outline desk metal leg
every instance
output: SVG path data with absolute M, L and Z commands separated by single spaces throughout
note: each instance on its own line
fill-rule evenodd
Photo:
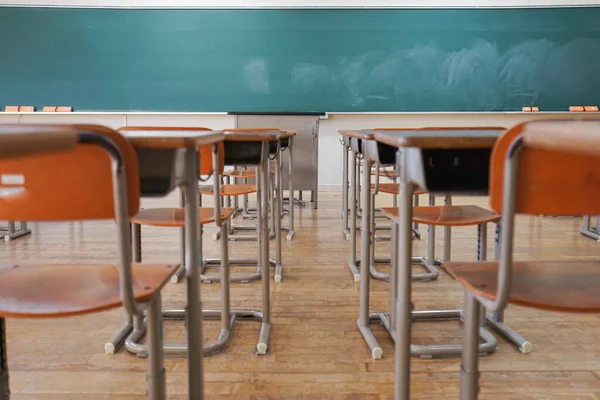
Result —
M 343 229 L 343 233 L 347 241 L 350 237 L 348 209 L 349 205 L 348 201 L 349 193 L 348 164 L 349 159 L 348 154 L 348 149 L 343 142 L 343 167 L 342 190 L 342 209 Z
M 282 180 L 282 174 L 281 151 L 278 151 L 276 155 L 275 164 L 276 165 L 275 172 L 275 193 L 273 205 L 274 211 L 274 218 L 273 216 L 275 227 L 274 226 L 276 246 L 276 258 L 275 256 L 276 264 L 274 278 L 274 282 L 281 282 L 282 276 L 282 227 L 281 223 L 282 217 L 282 199 L 283 195 Z
M 370 278 L 371 237 L 371 193 L 370 189 L 371 185 L 371 171 L 372 163 L 368 160 L 364 158 L 362 173 L 362 185 L 364 189 L 362 193 L 363 201 L 363 212 L 362 221 L 360 276 L 360 305 L 359 318 L 357 322 L 358 327 L 370 349 L 373 359 L 380 359 L 382 356 L 382 351 L 369 326 L 369 302 Z
M 399 216 L 400 216 L 397 247 L 398 251 L 397 289 L 395 340 L 395 400 L 410 400 L 410 368 L 412 311 L 413 307 L 411 299 L 412 241 L 412 232 L 411 228 L 412 218 L 412 198 L 414 190 L 413 184 L 407 181 L 405 173 L 407 167 L 404 151 L 399 151 L 401 169 L 399 197 Z
M 460 375 L 461 377 L 460 400 L 476 400 L 478 396 L 478 383 L 479 379 L 478 366 L 479 355 L 478 350 L 480 323 L 480 309 L 481 307 L 476 299 L 468 290 L 465 295 L 465 314 L 463 352 Z
M 164 360 L 162 340 L 162 331 L 163 327 L 161 305 L 161 297 L 158 293 L 150 302 L 147 315 L 148 325 L 148 374 L 147 378 L 148 384 L 148 398 L 151 400 L 166 400 L 166 377 L 164 365 Z
M 293 162 L 294 158 L 293 157 L 293 144 L 294 138 L 290 136 L 288 144 L 289 160 L 288 166 L 289 180 L 289 191 L 290 197 L 289 208 L 289 212 L 288 217 L 289 221 L 286 240 L 289 242 L 292 241 L 295 232 L 294 231 L 295 214 L 294 205 L 294 185 Z M 282 196 L 282 202 L 283 200 L 283 194 Z
M 360 281 L 361 277 L 357 267 L 357 261 L 356 257 L 357 247 L 356 240 L 357 226 L 356 228 L 357 220 L 357 159 L 355 151 L 351 151 L 351 159 L 350 163 L 351 167 L 350 172 L 350 226 L 350 253 L 348 265 L 356 282 Z
M 268 160 L 269 150 L 269 144 L 265 141 L 262 145 L 260 173 L 256 175 L 260 180 L 258 186 L 260 189 L 260 196 L 256 196 L 260 202 L 257 206 L 259 213 L 259 236 L 258 236 L 261 267 L 262 273 L 263 318 L 258 343 L 256 348 L 257 354 L 266 354 L 268 349 L 270 326 L 270 291 L 269 268 L 269 233 L 268 218 L 269 212 L 268 208 L 269 178 L 269 164 Z
M 187 313 L 188 367 L 189 398 L 203 400 L 203 359 L 202 310 L 200 292 L 200 266 L 197 261 L 202 260 L 201 239 L 199 232 L 199 197 L 197 185 L 198 165 L 198 156 L 195 148 L 185 150 L 185 183 L 183 187 L 185 194 L 186 205 L 185 210 L 185 225 L 186 235 L 185 239 L 186 255 Z

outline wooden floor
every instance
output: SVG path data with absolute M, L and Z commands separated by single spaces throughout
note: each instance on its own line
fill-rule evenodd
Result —
M 341 233 L 340 194 L 320 194 L 320 210 L 300 209 L 297 213 L 297 233 L 292 243 L 284 243 L 284 281 L 271 284 L 273 321 L 270 353 L 265 356 L 253 355 L 259 324 L 252 322 L 237 323 L 230 347 L 223 353 L 205 359 L 205 390 L 208 399 L 391 399 L 393 391 L 393 345 L 380 326 L 374 326 L 384 351 L 384 358 L 374 362 L 356 326 L 359 292 L 347 267 L 348 245 Z M 8 320 L 9 361 L 13 399 L 66 400 L 121 399 L 145 399 L 145 361 L 124 352 L 109 357 L 103 353 L 104 342 L 116 332 L 123 320 L 122 311 L 117 310 L 92 316 L 53 320 Z M 600 399 L 600 317 L 595 315 L 570 315 L 510 307 L 506 321 L 533 343 L 533 353 L 525 355 L 501 339 L 497 352 L 481 360 L 482 399 Z M 115 260 L 114 224 L 106 222 L 55 224 L 32 224 L 33 236 L 1 245 L 0 262 L 111 262 Z M 515 256 L 520 259 L 594 258 L 600 254 L 597 243 L 578 234 L 580 218 L 526 217 L 518 220 Z M 412 360 L 412 399 L 457 399 L 459 363 L 457 359 Z M 450 308 L 461 307 L 463 295 L 458 283 L 443 274 L 438 281 L 414 284 L 413 294 L 417 309 Z M 144 261 L 170 263 L 179 261 L 179 230 L 166 228 L 143 228 Z M 416 343 L 461 343 L 461 330 L 458 322 L 432 323 L 415 323 L 413 336 Z M 166 362 L 169 399 L 184 399 L 187 388 L 186 359 L 169 357 Z M 475 228 L 453 229 L 453 259 L 475 259 Z M 260 306 L 260 282 L 249 284 L 234 284 L 232 290 L 234 307 L 252 308 Z M 184 284 L 169 284 L 164 295 L 164 306 L 181 308 L 184 297 Z M 372 310 L 385 310 L 387 303 L 387 283 L 373 282 Z M 165 342 L 172 343 L 185 341 L 183 323 L 166 322 Z M 256 243 L 231 243 L 231 257 L 256 255 Z M 204 305 L 209 307 L 217 305 L 219 285 L 202 285 Z M 209 228 L 205 235 L 205 255 L 216 256 L 220 246 L 210 238 L 215 228 Z M 205 340 L 214 340 L 218 331 L 218 322 L 207 322 Z M 144 205 L 176 205 L 177 197 L 171 196 Z M 426 240 L 414 244 L 416 254 L 426 254 L 426 244 Z M 389 253 L 389 243 L 377 243 L 378 255 Z M 470 203 L 485 204 L 485 199 L 469 199 Z M 438 235 L 438 255 L 441 251 L 441 230 Z M 454 204 L 465 203 L 466 199 L 456 199 Z

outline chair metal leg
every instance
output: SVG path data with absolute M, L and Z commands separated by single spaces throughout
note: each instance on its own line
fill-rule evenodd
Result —
M 513 329 L 504 323 L 504 310 L 485 316 L 486 324 L 490 326 L 493 330 L 518 347 L 521 352 L 526 354 L 532 352 L 532 343 L 528 340 L 524 338 Z M 499 260 L 500 256 L 500 236 L 501 227 L 499 222 L 497 222 L 495 230 L 495 260 Z
M 479 353 L 478 349 L 479 345 L 479 339 L 481 307 L 479 303 L 476 299 L 470 292 L 465 291 L 465 305 L 464 312 L 465 316 L 464 327 L 464 339 L 462 352 L 460 398 L 462 400 L 475 400 L 478 398 L 479 386 L 479 374 L 478 369 Z
M 520 352 L 526 354 L 532 352 L 532 343 L 523 337 L 513 329 L 504 323 L 504 316 L 502 311 L 498 313 L 494 313 L 486 316 L 486 321 L 489 326 L 503 337 L 517 346 Z
M 448 263 L 451 259 L 451 226 L 445 226 L 444 229 L 444 257 L 443 261 Z M 452 204 L 452 198 L 450 194 L 445 195 L 445 205 L 447 206 L 451 206 Z
M 142 257 L 141 233 L 141 225 L 133 223 L 131 224 L 132 230 L 132 259 L 134 263 L 141 263 Z
M 276 263 L 274 278 L 274 282 L 281 282 L 282 276 L 282 227 L 281 223 L 282 217 L 282 199 L 283 195 L 282 180 L 282 168 L 281 151 L 278 151 L 276 155 L 275 164 L 276 165 L 275 172 L 275 195 L 273 207 L 274 211 L 274 214 L 273 218 L 275 226 L 274 226 L 276 246 L 276 253 L 275 257 Z
M 161 298 L 159 293 L 150 301 L 147 316 L 148 350 L 148 398 L 151 400 L 166 400 L 166 374 L 163 360 L 162 321 Z
M 105 354 L 110 355 L 114 354 L 119 351 L 122 346 L 124 345 L 126 340 L 130 335 L 133 331 L 134 327 L 132 317 L 126 314 L 125 320 L 124 324 L 119 330 L 104 346 Z
M 8 226 L 4 235 L 5 242 L 9 242 L 14 239 L 15 239 L 31 234 L 31 230 L 27 226 L 27 221 L 20 221 L 20 225 L 19 229 L 16 229 L 16 225 L 15 221 L 8 221 Z
M 422 240 L 423 236 L 419 230 L 419 223 L 414 221 L 413 226 L 413 234 L 417 239 Z M 413 206 L 415 207 L 419 207 L 419 196 L 420 195 L 416 194 L 413 197 Z
M 177 283 L 182 280 L 185 274 L 186 267 L 185 266 L 185 256 L 186 252 L 185 235 L 185 227 L 180 227 L 180 265 L 176 273 L 171 276 L 171 283 Z M 180 207 L 184 208 L 185 204 L 185 194 L 183 190 L 180 190 Z M 201 198 L 201 196 L 198 197 Z
M 589 237 L 595 240 L 600 240 L 600 217 L 596 217 L 596 226 L 595 228 L 591 226 L 591 215 L 586 215 L 583 219 L 583 225 L 581 229 L 580 228 L 580 233 L 585 236 Z

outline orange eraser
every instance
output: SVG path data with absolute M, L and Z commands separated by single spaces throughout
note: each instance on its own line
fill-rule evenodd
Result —
M 58 106 L 56 110 L 58 112 L 72 112 L 72 106 Z
M 19 110 L 19 106 L 5 106 L 5 112 L 18 112 Z
M 534 112 L 539 112 L 539 108 L 534 106 L 532 108 L 531 106 L 531 111 Z
M 582 106 L 570 106 L 569 109 L 570 112 L 584 112 L 584 107 Z
M 19 112 L 33 112 L 34 110 L 34 106 L 19 106 Z
M 598 106 L 584 106 L 585 113 L 586 112 L 598 112 Z
M 45 112 L 55 112 L 57 108 L 56 106 L 44 106 L 42 111 Z
M 532 111 L 532 107 L 522 107 L 522 111 L 525 112 L 530 112 Z

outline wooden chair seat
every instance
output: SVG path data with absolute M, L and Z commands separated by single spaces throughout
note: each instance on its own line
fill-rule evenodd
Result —
M 458 205 L 456 206 L 426 206 L 413 208 L 413 221 L 427 225 L 448 226 L 469 226 L 498 221 L 501 217 L 498 214 L 480 207 L 471 205 L 464 206 Z M 396 206 L 389 208 L 382 208 L 381 210 L 384 215 L 391 220 L 399 223 L 399 210 Z
M 181 227 L 185 226 L 185 208 L 154 208 L 152 209 L 141 210 L 138 214 L 130 219 L 131 222 L 140 225 L 171 227 Z M 211 223 L 215 221 L 213 208 L 199 208 L 199 221 L 200 225 L 203 225 Z M 221 213 L 222 219 L 229 219 L 232 215 L 234 210 L 230 208 L 222 208 Z
M 380 183 L 379 186 L 379 192 L 395 195 L 399 195 L 399 184 L 397 183 Z M 414 191 L 415 196 L 416 195 L 426 194 L 426 192 L 419 188 Z M 372 184 L 371 186 L 372 190 L 374 190 L 376 185 Z
M 600 261 L 593 260 L 569 261 L 541 261 L 513 262 L 510 302 L 516 304 L 547 310 L 577 312 L 600 312 Z M 482 297 L 492 300 L 496 298 L 498 262 L 450 262 L 443 265 L 470 291 Z
M 256 191 L 256 184 L 230 184 L 228 185 L 221 185 L 221 196 L 236 196 L 255 193 Z M 201 194 L 212 195 L 213 193 L 213 185 L 204 185 L 199 187 L 199 191 Z
M 119 293 L 119 270 L 117 265 L 105 264 L 44 264 L 42 265 L 10 265 L 0 268 L 0 316 L 5 317 L 36 318 L 49 317 L 61 317 L 85 314 L 116 308 L 122 305 Z M 134 294 L 136 302 L 148 302 L 160 291 L 177 269 L 177 264 L 132 264 Z

